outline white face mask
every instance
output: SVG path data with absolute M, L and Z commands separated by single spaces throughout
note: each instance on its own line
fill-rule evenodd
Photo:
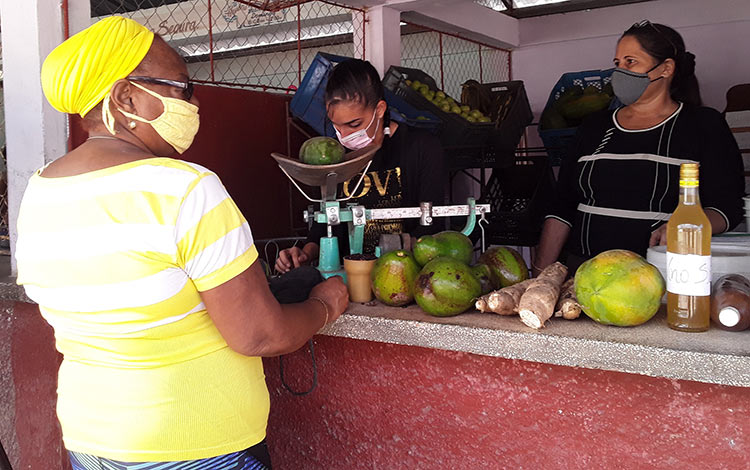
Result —
M 372 125 L 375 120 L 377 109 L 373 112 L 372 119 L 366 128 L 354 132 L 344 137 L 342 137 L 338 129 L 334 126 L 335 133 L 338 139 L 343 146 L 351 150 L 358 150 L 368 146 L 374 141 L 374 132 L 372 137 L 368 135 L 367 131 Z M 380 119 L 378 119 L 378 125 L 376 125 L 375 131 L 377 131 L 377 127 L 379 124 Z

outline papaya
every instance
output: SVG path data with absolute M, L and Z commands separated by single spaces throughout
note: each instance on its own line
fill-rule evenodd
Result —
M 414 289 L 415 281 L 420 269 L 410 251 L 402 250 L 395 250 L 387 253 L 379 258 L 375 263 L 371 272 L 371 281 L 373 293 L 378 300 L 389 306 L 406 306 L 414 300 Z
M 529 270 L 522 256 L 514 249 L 507 247 L 493 247 L 484 252 L 478 260 L 479 263 L 485 264 L 490 268 L 493 287 L 497 289 L 515 284 L 529 278 Z
M 581 119 L 593 113 L 607 108 L 612 98 L 605 94 L 595 94 L 593 95 L 584 95 L 576 99 L 565 104 L 559 108 L 561 115 L 567 120 L 574 120 Z
M 415 260 L 422 266 L 426 265 L 429 261 L 441 256 L 454 258 L 466 264 L 470 263 L 473 257 L 473 244 L 469 238 L 461 232 L 451 231 L 444 231 L 434 235 L 424 235 L 417 240 L 413 249 Z
M 569 103 L 575 100 L 583 94 L 583 88 L 578 86 L 574 86 L 566 89 L 558 98 L 553 105 L 558 111 L 563 107 Z
M 583 95 L 598 95 L 600 92 L 599 88 L 593 85 L 589 85 L 583 90 Z
M 637 254 L 627 250 L 608 250 L 585 262 L 577 269 L 575 276 L 575 290 L 577 299 L 585 314 L 597 322 L 608 325 L 625 326 L 637 326 L 649 320 L 657 313 L 666 289 L 665 282 L 659 270 Z
M 563 116 L 559 113 L 555 107 L 551 107 L 544 111 L 541 117 L 540 122 L 540 127 L 542 130 L 555 129 L 561 129 L 569 127 L 567 122 Z
M 306 140 L 301 147 L 299 153 L 300 159 L 303 163 L 313 165 L 327 165 L 340 163 L 343 159 L 345 151 L 343 146 L 335 139 L 329 137 L 319 136 Z
M 426 313 L 436 316 L 450 316 L 462 313 L 472 307 L 477 297 L 481 295 L 481 284 L 472 273 L 471 268 L 466 264 L 450 257 L 439 257 L 426 264 L 420 272 L 415 283 L 414 292 L 416 302 Z

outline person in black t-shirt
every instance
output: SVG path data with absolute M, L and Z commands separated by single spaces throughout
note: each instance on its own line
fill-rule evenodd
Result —
M 356 59 L 352 59 L 339 63 L 332 71 L 327 84 L 325 98 L 327 114 L 341 143 L 350 150 L 357 150 L 373 143 L 381 145 L 354 197 L 346 202 L 360 204 L 369 209 L 418 206 L 420 202 L 431 202 L 436 205 L 444 204 L 446 180 L 443 150 L 437 137 L 426 131 L 390 121 L 382 84 L 376 69 L 368 62 Z M 404 220 L 368 221 L 365 230 L 364 253 L 373 253 L 382 233 L 407 233 L 414 237 L 439 231 L 439 224 L 425 227 L 419 225 L 417 218 Z M 327 235 L 325 224 L 314 223 L 304 246 L 281 250 L 275 265 L 276 270 L 283 273 L 318 259 L 319 239 Z M 334 226 L 334 235 L 338 237 L 340 254 L 349 253 L 347 224 Z M 361 174 L 340 186 L 340 195 L 348 197 L 355 188 Z
M 618 40 L 612 84 L 616 95 L 625 106 L 595 114 L 584 122 L 560 169 L 556 197 L 545 223 L 532 265 L 535 275 L 565 252 L 569 269 L 572 274 L 583 261 L 609 249 L 627 249 L 645 256 L 648 246 L 666 243 L 666 222 L 678 204 L 680 163 L 700 163 L 700 197 L 714 234 L 736 227 L 742 217 L 743 167 L 740 152 L 727 124 L 719 112 L 702 106 L 695 70 L 695 57 L 687 51 L 679 33 L 667 26 L 646 21 L 634 25 Z

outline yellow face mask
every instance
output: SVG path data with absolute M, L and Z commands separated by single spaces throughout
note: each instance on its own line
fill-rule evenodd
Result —
M 181 154 L 190 147 L 200 126 L 200 120 L 197 106 L 184 100 L 170 97 L 165 97 L 136 83 L 129 82 L 133 85 L 160 100 L 164 109 L 161 115 L 152 120 L 148 120 L 118 108 L 123 115 L 136 121 L 150 124 L 159 135 L 163 139 L 177 151 Z M 113 136 L 115 133 L 114 125 L 115 121 L 109 107 L 110 95 L 106 95 L 103 103 L 102 118 L 107 129 Z

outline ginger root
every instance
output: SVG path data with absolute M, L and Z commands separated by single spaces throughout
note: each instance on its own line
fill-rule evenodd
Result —
M 545 322 L 553 316 L 560 291 L 561 286 L 567 275 L 567 267 L 557 261 L 543 270 L 537 278 L 532 279 L 530 284 L 519 300 L 518 311 L 523 323 L 532 328 L 539 329 L 543 327 Z
M 481 312 L 485 313 L 489 312 L 501 315 L 514 315 L 518 313 L 518 303 L 521 297 L 530 284 L 532 280 L 527 280 L 492 292 L 477 299 L 475 306 Z
M 575 295 L 574 278 L 569 278 L 562 286 L 560 296 L 558 300 L 556 310 L 554 316 L 557 317 L 561 317 L 567 320 L 572 320 L 578 318 L 581 313 L 581 307 L 577 300 Z

